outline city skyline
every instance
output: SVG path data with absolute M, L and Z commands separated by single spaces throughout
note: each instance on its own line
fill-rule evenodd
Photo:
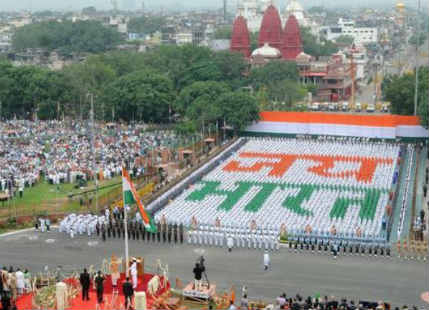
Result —
M 90 6 L 94 6 L 98 9 L 105 10 L 113 7 L 110 0 L 56 0 L 20 0 L 18 3 L 13 0 L 0 0 L 0 11 L 10 11 L 29 10 L 33 11 L 46 10 L 78 10 Z M 180 1 L 176 0 L 117 0 L 120 9 L 133 9 L 142 8 L 142 2 L 147 9 L 158 9 L 162 8 L 167 9 L 174 7 L 176 9 L 205 8 L 221 8 L 223 4 L 223 0 L 184 0 Z M 350 5 L 350 1 L 341 1 L 343 7 L 370 7 L 393 6 L 397 0 L 364 0 Z M 338 1 L 332 0 L 307 0 L 300 3 L 306 8 L 323 5 L 329 7 L 338 6 Z M 402 0 L 406 5 L 412 7 L 416 6 L 417 0 Z M 282 7 L 286 5 L 288 0 L 281 1 L 275 0 L 274 2 L 277 6 Z M 230 0 L 227 6 L 232 7 L 236 6 L 238 0 Z

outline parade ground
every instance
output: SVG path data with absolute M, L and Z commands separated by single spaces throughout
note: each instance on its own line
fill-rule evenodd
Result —
M 233 284 L 239 293 L 243 285 L 247 285 L 249 297 L 265 299 L 273 298 L 284 292 L 290 296 L 298 293 L 304 296 L 324 295 L 374 301 L 383 300 L 397 306 L 405 304 L 423 306 L 420 296 L 423 290 L 428 287 L 428 273 L 427 262 L 405 260 L 396 258 L 349 256 L 340 256 L 335 261 L 332 256 L 308 252 L 295 253 L 283 248 L 276 252 L 271 253 L 271 269 L 264 272 L 262 264 L 263 252 L 259 250 L 235 249 L 230 253 L 221 248 L 199 248 L 185 244 L 167 244 L 152 242 L 135 241 L 130 240 L 130 255 L 145 258 L 145 272 L 156 272 L 156 259 L 161 259 L 162 263 L 169 265 L 169 278 L 174 288 L 176 276 L 186 285 L 193 277 L 192 270 L 196 260 L 202 253 L 206 260 L 207 273 L 209 280 L 217 285 L 218 293 L 229 289 Z M 124 256 L 124 242 L 120 239 L 108 239 L 105 243 L 96 237 L 78 236 L 71 240 L 68 235 L 55 231 L 44 233 L 28 230 L 0 236 L 0 267 L 12 265 L 16 267 L 27 268 L 33 272 L 43 271 L 46 265 L 53 271 L 60 265 L 65 272 L 81 269 L 90 265 L 95 265 L 99 268 L 103 259 L 109 257 L 114 253 L 118 256 Z

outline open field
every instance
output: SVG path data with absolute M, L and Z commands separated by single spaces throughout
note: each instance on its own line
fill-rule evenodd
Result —
M 90 210 L 95 211 L 95 206 L 96 202 L 94 190 L 95 186 L 94 182 L 89 182 L 87 187 L 83 189 L 76 189 L 74 184 L 69 184 L 51 185 L 46 182 L 40 182 L 35 186 L 30 188 L 26 188 L 22 198 L 16 197 L 8 201 L 0 203 L 0 219 L 5 218 L 19 216 L 31 216 L 48 213 L 50 214 L 54 213 L 75 212 L 82 210 Z M 120 193 L 120 176 L 109 180 L 105 180 L 99 183 L 98 199 L 100 209 L 110 199 L 112 199 Z M 82 198 L 83 206 L 80 205 L 80 198 Z

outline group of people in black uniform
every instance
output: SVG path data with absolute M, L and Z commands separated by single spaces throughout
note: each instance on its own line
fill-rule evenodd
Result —
M 370 256 L 374 255 L 375 256 L 379 255 L 382 256 L 391 256 L 390 247 L 386 245 L 382 245 L 376 244 L 372 245 L 364 246 L 358 243 L 353 244 L 345 242 L 339 242 L 319 241 L 303 238 L 298 238 L 291 244 L 291 248 L 295 250 L 308 250 L 322 252 L 327 252 L 329 251 L 336 257 L 338 253 L 353 255 L 364 255 L 366 254 Z
M 169 243 L 173 242 L 182 244 L 184 241 L 184 228 L 183 224 L 177 225 L 178 224 L 157 223 L 157 232 L 153 233 L 145 229 L 144 223 L 129 219 L 127 227 L 129 240 L 146 241 Z M 96 224 L 96 235 L 101 237 L 103 241 L 112 238 L 125 238 L 125 228 L 124 221 L 122 220 L 109 219 L 108 224 Z

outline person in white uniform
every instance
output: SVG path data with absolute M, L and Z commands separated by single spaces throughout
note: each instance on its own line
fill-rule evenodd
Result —
M 234 240 L 231 235 L 228 235 L 227 240 L 228 253 L 229 252 L 231 252 L 234 245 Z
M 264 253 L 263 257 L 264 269 L 264 270 L 268 270 L 270 265 L 270 257 L 268 252 L 267 249 Z
M 137 268 L 137 261 L 134 257 L 133 260 L 132 264 L 130 268 L 130 272 L 132 279 L 133 289 L 136 289 L 138 285 Z
M 18 294 L 21 295 L 23 294 L 25 287 L 25 280 L 23 272 L 18 268 L 15 274 L 16 278 L 16 283 Z
M 42 218 L 40 218 L 40 222 L 41 232 L 45 232 L 45 220 Z

